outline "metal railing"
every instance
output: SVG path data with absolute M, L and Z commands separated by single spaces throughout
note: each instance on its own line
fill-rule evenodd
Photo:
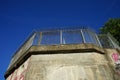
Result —
M 39 31 L 35 33 L 37 33 L 34 39 L 33 45 L 42 45 L 40 46 L 45 45 L 54 45 L 69 44 L 73 44 L 88 43 L 92 43 L 96 45 L 100 46 L 100 44 L 97 36 L 95 32 L 94 34 L 94 32 L 87 29 L 79 29 L 75 30 L 62 30 L 48 31 L 39 32 Z
M 101 44 L 103 48 L 113 48 L 120 49 L 119 44 L 119 42 L 109 33 L 107 34 L 99 34 L 98 36 Z
M 36 31 L 32 33 L 32 34 L 24 43 L 16 52 L 13 56 L 12 59 L 11 64 L 8 66 L 10 66 L 16 62 L 20 56 L 24 54 L 30 47 L 34 45 L 38 46 L 49 45 L 57 45 L 72 44 L 77 44 L 88 43 L 96 45 L 100 47 L 107 48 L 116 48 L 120 49 L 119 45 L 118 47 L 118 42 L 114 39 L 116 38 L 111 37 L 113 36 L 109 34 L 101 34 L 97 35 L 94 31 L 91 30 L 86 28 L 81 28 L 83 29 L 62 29 L 58 30 L 42 31 Z
M 32 33 L 32 34 L 24 43 L 16 52 L 13 57 L 17 54 L 19 55 L 24 54 L 24 52 L 28 50 L 32 45 L 40 46 L 47 45 L 57 45 L 70 44 L 74 44 L 89 43 L 105 48 L 116 48 L 120 49 L 118 45 L 119 45 L 115 38 L 111 36 L 113 35 L 109 34 L 98 34 L 98 35 L 94 32 L 92 30 L 85 28 L 81 28 L 83 29 L 64 29 L 58 30 L 42 31 L 36 31 Z

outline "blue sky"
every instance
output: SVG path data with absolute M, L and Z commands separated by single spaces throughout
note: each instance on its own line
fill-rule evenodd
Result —
M 1 43 L 0 50 L 0 80 L 4 80 L 4 78 L 3 76 L 7 68 L 12 56 L 16 50 L 23 42 L 33 30 L 34 29 L 44 29 L 51 28 L 66 27 L 87 26 L 92 28 L 98 31 L 99 28 L 110 18 L 120 18 L 120 0 L 67 0 L 42 0 L 0 0 L 0 45 Z

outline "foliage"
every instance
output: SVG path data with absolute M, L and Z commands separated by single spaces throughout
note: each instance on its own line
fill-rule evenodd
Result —
M 120 44 L 120 18 L 112 18 L 110 19 L 105 23 L 103 27 L 100 28 L 101 33 L 109 33 L 113 35 L 114 37 L 114 39 L 115 37 Z

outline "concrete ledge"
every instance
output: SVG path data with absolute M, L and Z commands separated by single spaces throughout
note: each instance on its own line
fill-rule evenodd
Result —
M 51 54 L 63 52 L 63 53 L 70 52 L 71 53 L 75 51 L 76 52 L 90 52 L 88 51 L 93 52 L 95 52 L 93 51 L 98 52 L 102 54 L 105 53 L 104 49 L 100 47 L 93 44 L 68 44 L 66 45 L 59 45 L 45 46 L 32 46 L 29 50 L 29 52 L 35 52 L 33 53 L 38 52 L 40 52 L 37 54 Z
M 31 46 L 24 54 L 17 56 L 17 60 L 15 56 L 14 59 L 15 59 L 14 63 L 10 63 L 12 64 L 8 69 L 4 76 L 6 78 L 16 69 L 24 62 L 32 55 L 35 54 L 43 54 L 41 55 L 45 54 L 43 55 L 48 54 L 58 54 L 62 52 L 62 53 L 66 53 L 70 52 L 68 53 L 79 52 L 97 52 L 101 54 L 104 54 L 105 53 L 104 49 L 100 47 L 93 44 L 67 44 L 63 45 L 56 45 L 42 46 Z

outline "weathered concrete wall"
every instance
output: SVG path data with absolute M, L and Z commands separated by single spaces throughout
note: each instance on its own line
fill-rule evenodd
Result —
M 115 49 L 106 49 L 106 56 L 109 62 L 109 66 L 111 67 L 113 75 L 115 79 L 116 80 L 120 80 L 120 70 L 117 70 L 116 67 L 116 63 L 118 63 L 115 58 L 115 56 L 120 56 L 120 53 Z
M 9 76 L 6 80 L 24 80 L 26 73 L 26 72 L 28 68 L 29 60 L 31 59 L 26 60 L 19 68 L 18 68 L 10 75 Z
M 33 55 L 31 56 L 30 67 L 29 67 L 26 75 L 25 80 L 114 80 L 112 73 L 109 66 L 108 67 L 108 62 L 105 57 L 104 54 L 100 54 L 95 52 L 89 52 L 84 53 L 69 53 L 61 54 L 63 53 L 58 54 L 54 54 L 48 55 L 49 54 L 43 55 Z
M 119 56 L 119 52 L 115 49 L 104 49 L 106 50 L 106 54 L 109 61 L 113 66 L 115 63 L 114 59 L 113 56 L 112 58 L 113 54 L 118 54 Z
M 6 74 L 6 80 L 120 80 L 120 76 L 117 72 L 116 74 L 115 66 L 115 62 L 112 56 L 114 52 L 115 53 L 119 54 L 116 49 L 104 49 L 94 45 L 90 44 L 82 44 L 78 45 L 74 44 L 76 45 L 70 45 L 52 46 L 32 46 L 27 52 L 20 56 L 14 57 L 15 61 L 12 64 L 8 70 Z M 29 62 L 29 66 L 28 68 L 28 64 Z M 23 66 L 24 64 L 24 68 Z
M 44 46 L 31 46 L 26 52 L 26 47 L 25 50 L 23 46 L 20 50 L 19 50 L 17 54 L 15 54 L 11 61 L 11 62 L 5 74 L 5 78 L 7 78 L 14 70 L 15 69 L 19 67 L 30 55 L 35 54 L 56 54 L 60 52 L 65 52 L 63 53 L 70 52 L 98 52 L 103 54 L 104 53 L 104 49 L 100 47 L 93 44 L 68 44 L 70 45 L 65 44 L 67 45 L 58 45 Z

